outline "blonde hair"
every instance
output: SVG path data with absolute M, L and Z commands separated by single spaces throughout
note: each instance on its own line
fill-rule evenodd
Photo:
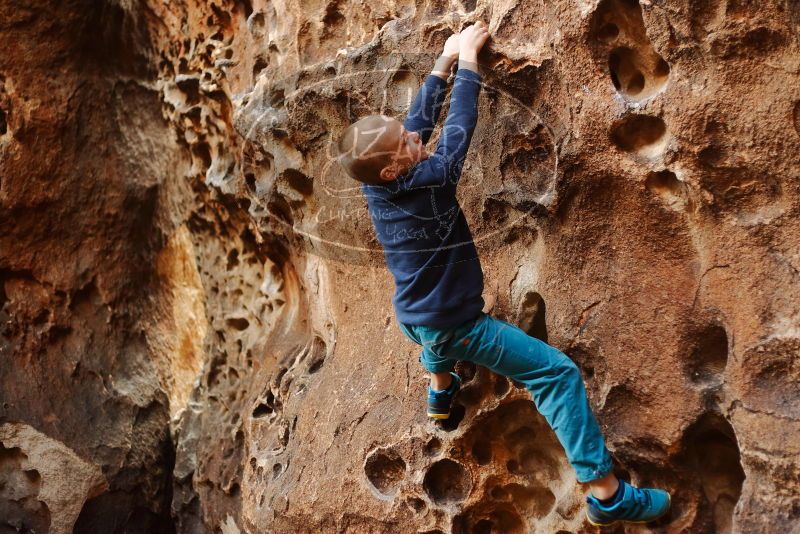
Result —
M 394 119 L 383 115 L 376 114 L 362 118 L 345 129 L 336 144 L 336 159 L 351 177 L 361 182 L 369 184 L 379 184 L 383 182 L 380 176 L 381 170 L 391 163 L 393 154 L 397 149 L 397 137 L 390 126 L 398 121 Z

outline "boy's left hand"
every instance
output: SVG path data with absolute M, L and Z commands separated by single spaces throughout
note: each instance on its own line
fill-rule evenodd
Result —
M 441 78 L 447 80 L 453 63 L 458 59 L 460 51 L 460 41 L 459 34 L 457 33 L 452 35 L 447 39 L 442 53 L 435 63 L 432 74 Z

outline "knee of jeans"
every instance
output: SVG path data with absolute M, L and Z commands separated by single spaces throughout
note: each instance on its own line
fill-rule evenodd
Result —
M 562 354 L 557 365 L 557 372 L 566 376 L 571 379 L 575 379 L 582 380 L 582 377 L 580 369 L 568 356 Z

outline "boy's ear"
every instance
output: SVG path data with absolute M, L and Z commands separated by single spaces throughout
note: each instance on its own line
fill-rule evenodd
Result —
M 390 181 L 396 179 L 397 175 L 396 176 L 397 164 L 393 161 L 392 163 L 382 168 L 379 174 L 381 180 L 386 181 Z

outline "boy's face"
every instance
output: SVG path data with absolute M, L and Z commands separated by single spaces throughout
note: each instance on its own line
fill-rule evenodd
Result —
M 386 133 L 392 139 L 396 139 L 393 143 L 395 147 L 392 156 L 392 162 L 381 171 L 381 178 L 386 181 L 391 181 L 404 174 L 415 164 L 420 161 L 427 159 L 429 156 L 417 132 L 406 130 L 402 124 L 398 121 L 393 119 L 387 125 L 388 130 Z

